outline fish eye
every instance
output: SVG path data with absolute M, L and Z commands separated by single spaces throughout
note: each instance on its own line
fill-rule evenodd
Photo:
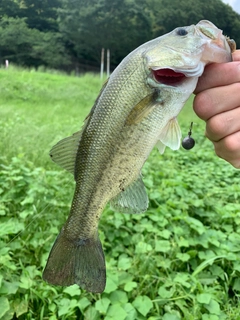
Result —
M 177 31 L 177 34 L 181 36 L 184 36 L 188 34 L 187 30 L 183 28 L 179 28 Z

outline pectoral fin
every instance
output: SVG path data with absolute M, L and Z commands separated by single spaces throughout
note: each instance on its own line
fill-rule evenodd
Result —
M 156 146 L 158 149 L 161 155 L 162 154 L 163 154 L 165 150 L 166 146 L 165 144 L 164 144 L 160 141 L 159 140 L 156 144 Z
M 147 210 L 148 206 L 148 196 L 143 182 L 141 177 L 140 175 L 136 181 L 135 181 L 130 185 L 116 197 L 111 200 L 110 203 L 112 208 L 117 211 L 123 213 L 130 213 L 132 214 L 137 213 L 141 213 Z
M 157 94 L 155 92 L 147 96 L 143 99 L 136 105 L 134 107 L 129 114 L 126 120 L 125 124 L 129 126 L 132 125 L 140 123 L 145 117 L 147 117 L 150 112 L 158 105 L 156 102 L 156 98 Z
M 159 137 L 159 142 L 157 142 L 156 146 L 157 146 L 160 152 L 160 153 L 164 153 L 165 147 L 166 146 L 170 147 L 172 150 L 176 150 L 180 148 L 181 138 L 181 130 L 179 126 L 178 122 L 176 118 L 172 118 L 164 128 L 161 133 Z

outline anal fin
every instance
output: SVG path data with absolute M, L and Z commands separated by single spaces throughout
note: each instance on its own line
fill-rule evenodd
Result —
M 132 214 L 145 212 L 147 210 L 148 206 L 148 196 L 143 182 L 141 176 L 139 176 L 137 180 L 136 180 L 131 184 L 123 191 L 110 201 L 111 207 L 118 212 L 123 213 L 128 213 Z

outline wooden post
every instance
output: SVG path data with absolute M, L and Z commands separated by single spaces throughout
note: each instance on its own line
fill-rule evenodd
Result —
M 111 50 L 107 49 L 107 79 L 110 75 L 110 51 Z
M 101 80 L 103 78 L 104 64 L 104 48 L 102 48 L 101 55 L 101 60 L 100 75 Z

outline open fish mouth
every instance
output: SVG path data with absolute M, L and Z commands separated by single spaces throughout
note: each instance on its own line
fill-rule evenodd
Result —
M 175 71 L 171 69 L 165 68 L 161 69 L 152 69 L 152 72 L 153 76 L 158 83 L 169 85 L 176 85 L 182 82 L 186 77 L 186 76 L 184 73 Z

